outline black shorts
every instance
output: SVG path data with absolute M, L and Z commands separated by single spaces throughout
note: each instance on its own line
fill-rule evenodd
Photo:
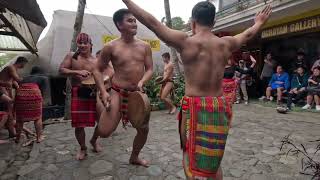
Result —
M 308 92 L 308 95 L 311 96 L 315 96 L 316 95 L 320 97 L 320 92 Z
M 307 87 L 307 89 L 306 89 L 308 93 L 308 95 L 314 96 L 315 95 L 320 96 L 320 87 Z

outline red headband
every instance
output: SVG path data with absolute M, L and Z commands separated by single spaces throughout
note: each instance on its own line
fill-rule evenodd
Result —
M 90 43 L 91 45 L 91 39 L 88 34 L 84 33 L 79 33 L 81 34 L 78 34 L 76 42 L 78 43 L 76 44 L 86 43 L 84 44 Z

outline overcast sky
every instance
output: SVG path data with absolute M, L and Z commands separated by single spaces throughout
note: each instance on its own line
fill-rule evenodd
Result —
M 53 12 L 56 10 L 64 10 L 75 11 L 77 10 L 78 0 L 37 0 L 42 12 L 46 19 L 48 24 L 47 27 L 42 34 L 41 37 L 42 39 L 50 26 L 52 19 Z M 107 16 L 112 16 L 115 11 L 121 8 L 125 7 L 122 0 L 87 0 L 87 7 L 85 11 L 87 13 L 100 15 Z M 171 0 L 170 3 L 171 9 L 171 13 L 172 17 L 178 16 L 182 17 L 184 21 L 188 21 L 188 20 L 191 15 L 191 11 L 193 6 L 198 2 L 203 0 Z M 165 16 L 163 0 L 134 0 L 137 4 L 153 14 L 157 19 L 161 20 Z

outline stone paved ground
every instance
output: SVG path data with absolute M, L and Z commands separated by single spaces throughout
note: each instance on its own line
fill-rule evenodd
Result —
M 164 179 L 168 180 L 185 179 L 181 164 L 181 154 L 177 129 L 177 122 L 174 116 L 167 115 L 163 112 L 153 112 L 151 120 L 150 134 L 146 145 L 143 150 L 141 156 L 151 162 L 151 166 L 146 168 L 129 165 L 128 160 L 132 142 L 135 133 L 134 129 L 124 130 L 120 126 L 111 138 L 100 140 L 105 150 L 99 154 L 89 153 L 88 159 L 80 162 L 74 159 L 77 149 L 73 131 L 69 123 L 63 123 L 46 126 L 45 133 L 47 137 L 46 141 L 40 144 L 34 144 L 30 153 L 27 148 L 19 148 L 22 153 L 17 155 L 12 155 L 3 161 L 4 151 L 0 148 L 0 179 L 38 180 L 73 180 L 86 180 L 90 179 L 97 180 L 109 180 L 116 179 L 131 180 Z M 292 138 L 298 142 L 302 142 L 319 139 L 320 119 L 320 113 L 290 113 L 285 115 L 276 113 L 274 109 L 255 105 L 243 106 L 235 106 L 233 125 L 228 139 L 226 151 L 223 162 L 224 180 L 236 179 L 253 180 L 291 179 L 311 179 L 310 177 L 300 175 L 300 160 L 291 156 L 286 157 L 279 149 L 281 138 L 292 132 Z M 312 144 L 307 144 L 307 148 L 310 152 L 314 150 Z M 92 135 L 91 128 L 87 134 Z

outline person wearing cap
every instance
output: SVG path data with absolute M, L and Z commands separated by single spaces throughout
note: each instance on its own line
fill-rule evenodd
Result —
M 248 101 L 249 99 L 247 91 L 247 79 L 250 75 L 251 74 L 256 63 L 256 61 L 250 54 L 249 57 L 252 63 L 250 67 L 247 67 L 245 62 L 244 59 L 247 59 L 247 54 L 245 53 L 242 54 L 243 59 L 239 61 L 239 65 L 240 66 L 236 67 L 236 79 L 238 83 L 236 94 L 236 99 L 237 99 L 235 103 L 238 104 L 239 104 L 241 100 L 241 96 L 240 93 L 242 92 L 244 100 L 246 105 L 248 105 Z
M 290 73 L 291 74 L 297 73 L 296 72 L 296 70 L 299 68 L 297 67 L 302 67 L 307 70 L 309 70 L 309 66 L 305 58 L 305 54 L 306 55 L 303 49 L 299 49 L 297 52 L 297 57 L 295 61 L 291 64 Z
M 89 87 L 83 86 L 81 82 L 91 77 L 91 72 L 94 68 L 96 64 L 96 58 L 92 54 L 92 44 L 91 39 L 88 34 L 84 33 L 80 33 L 77 37 L 77 41 L 76 39 L 78 49 L 75 53 L 71 52 L 66 55 L 63 61 L 60 66 L 59 70 L 61 74 L 71 77 L 72 90 L 71 107 L 71 115 L 72 125 L 75 129 L 75 135 L 78 142 L 80 146 L 80 150 L 78 153 L 76 158 L 79 160 L 83 160 L 87 154 L 87 147 L 85 141 L 85 132 L 84 128 L 89 127 L 94 127 L 96 123 L 97 118 L 96 103 L 96 93 L 93 89 Z M 96 128 L 90 141 L 91 145 L 92 145 L 95 152 L 100 152 L 102 149 L 97 140 L 99 136 Z

